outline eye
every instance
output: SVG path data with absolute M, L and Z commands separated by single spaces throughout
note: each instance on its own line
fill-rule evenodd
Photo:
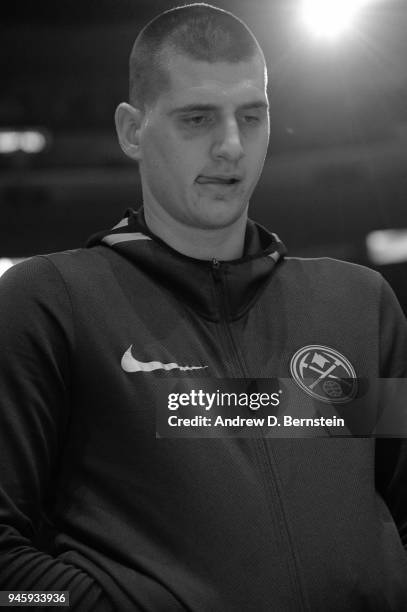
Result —
M 192 124 L 193 125 L 201 125 L 205 122 L 206 118 L 205 116 L 201 115 L 196 115 L 198 116 L 194 116 L 190 117 L 187 119 L 188 123 Z
M 240 123 L 244 127 L 256 127 L 264 124 L 267 118 L 268 112 L 267 107 L 260 107 L 254 106 L 256 107 L 241 109 L 238 115 Z
M 242 116 L 243 120 L 246 124 L 253 124 L 251 125 L 257 124 L 260 122 L 260 118 L 258 115 L 246 114 Z
M 182 123 L 188 127 L 203 127 L 209 125 L 212 121 L 212 116 L 205 114 L 196 114 L 192 115 L 182 117 Z

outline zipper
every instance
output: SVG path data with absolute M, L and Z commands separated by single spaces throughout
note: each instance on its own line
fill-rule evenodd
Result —
M 224 282 L 221 267 L 221 263 L 216 259 L 212 259 L 212 270 L 215 283 L 215 288 L 218 298 L 218 302 L 220 314 L 220 322 L 226 338 L 227 348 L 227 354 L 230 355 L 235 370 L 240 374 L 242 374 L 242 378 L 246 378 L 245 369 L 238 353 L 230 328 L 228 321 L 228 314 L 224 296 Z
M 275 460 L 271 455 L 263 438 L 248 440 L 249 447 L 252 442 L 263 476 L 263 485 L 269 502 L 270 514 L 277 534 L 284 530 L 284 539 L 288 546 L 290 554 L 288 559 L 290 582 L 295 588 L 297 603 L 294 608 L 295 612 L 309 609 L 306 603 L 307 599 L 303 586 L 299 569 L 299 560 L 294 546 L 278 484 L 278 477 L 275 466 Z M 215 257 L 212 261 L 212 271 L 219 305 L 220 321 L 226 340 L 223 347 L 227 348 L 226 354 L 230 356 L 235 370 L 241 378 L 250 378 L 246 368 L 237 350 L 228 319 L 228 313 L 226 305 L 223 275 L 220 262 Z

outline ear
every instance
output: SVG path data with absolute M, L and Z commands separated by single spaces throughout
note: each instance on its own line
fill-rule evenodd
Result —
M 127 103 L 120 103 L 115 112 L 115 122 L 119 143 L 124 153 L 133 160 L 139 161 L 141 156 L 140 145 L 140 131 L 143 115 L 142 111 L 134 107 Z

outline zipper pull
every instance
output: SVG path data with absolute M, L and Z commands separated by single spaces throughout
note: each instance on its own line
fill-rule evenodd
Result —
M 216 280 L 220 280 L 220 262 L 215 258 L 213 258 L 212 261 L 212 268 L 213 274 Z

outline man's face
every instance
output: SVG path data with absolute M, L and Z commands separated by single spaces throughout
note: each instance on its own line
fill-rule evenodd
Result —
M 212 64 L 194 60 L 182 55 L 171 54 L 168 63 L 170 86 L 145 112 L 140 132 L 140 167 L 144 204 L 162 218 L 176 220 L 190 227 L 211 229 L 226 227 L 247 213 L 249 200 L 259 178 L 264 162 L 269 136 L 268 100 L 265 88 L 264 65 L 260 57 L 237 63 L 220 62 Z

